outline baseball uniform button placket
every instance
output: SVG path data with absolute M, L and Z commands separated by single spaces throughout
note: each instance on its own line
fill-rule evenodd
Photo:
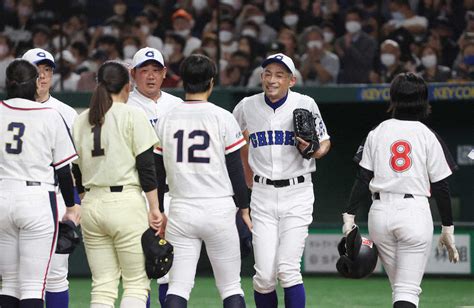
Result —
M 299 176 L 295 178 L 278 180 L 273 180 L 275 181 L 259 176 L 260 175 L 255 175 L 254 177 L 254 181 L 258 183 L 260 183 L 268 185 L 272 185 L 277 188 L 285 187 L 287 186 L 294 185 L 305 182 L 305 177 L 303 176 Z

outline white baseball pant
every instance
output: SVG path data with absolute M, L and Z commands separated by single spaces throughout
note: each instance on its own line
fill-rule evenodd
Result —
M 404 194 L 380 193 L 380 200 L 374 200 L 370 209 L 368 220 L 369 235 L 377 246 L 379 255 L 385 270 L 388 274 L 392 289 L 392 301 L 409 301 L 418 306 L 420 290 L 420 286 L 430 252 L 433 234 L 433 222 L 427 197 L 417 196 L 413 198 L 404 198 Z

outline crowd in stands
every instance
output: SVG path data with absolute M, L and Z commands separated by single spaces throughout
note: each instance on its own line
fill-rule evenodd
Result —
M 282 52 L 291 57 L 297 66 L 297 86 L 316 86 L 361 83 L 389 83 L 398 73 L 408 71 L 420 73 L 428 82 L 462 82 L 474 80 L 474 0 L 220 0 L 191 0 L 183 1 L 151 0 L 142 1 L 114 0 L 75 0 L 67 1 L 45 0 L 3 0 L 0 9 L 0 69 L 3 73 L 6 67 L 15 57 L 19 57 L 28 49 L 38 47 L 50 51 L 57 61 L 53 83 L 53 91 L 91 91 L 94 87 L 97 68 L 106 60 L 122 60 L 129 63 L 135 52 L 145 46 L 155 47 L 163 53 L 168 71 L 163 87 L 181 87 L 179 67 L 184 58 L 193 53 L 202 53 L 216 61 L 220 73 L 219 82 L 221 86 L 235 86 L 256 87 L 260 85 L 261 62 L 267 55 Z M 0 75 L 0 91 L 4 89 L 5 73 Z

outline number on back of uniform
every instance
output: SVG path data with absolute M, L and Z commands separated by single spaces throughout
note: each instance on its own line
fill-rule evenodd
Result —
M 206 150 L 209 146 L 210 142 L 210 136 L 206 131 L 202 130 L 194 130 L 188 134 L 188 139 L 193 139 L 197 137 L 202 137 L 202 143 L 195 143 L 188 148 L 188 162 L 193 163 L 209 163 L 211 158 L 207 157 L 195 157 L 195 151 L 202 151 Z M 184 130 L 178 130 L 173 136 L 173 138 L 177 139 L 177 153 L 176 162 L 183 162 L 183 156 Z
M 408 141 L 404 140 L 396 140 L 390 147 L 391 157 L 389 162 L 392 169 L 396 172 L 404 172 L 411 168 L 412 163 L 412 159 L 411 155 L 412 149 L 411 145 Z
M 13 142 L 11 143 L 6 143 L 5 150 L 7 153 L 12 154 L 20 154 L 22 151 L 23 140 L 21 138 L 23 137 L 25 130 L 25 126 L 23 123 L 19 122 L 12 122 L 7 127 L 8 131 L 14 132 L 13 137 Z
M 102 156 L 105 155 L 105 152 L 103 148 L 101 148 L 101 125 L 95 125 L 91 130 L 93 134 L 93 148 L 91 152 L 92 157 Z

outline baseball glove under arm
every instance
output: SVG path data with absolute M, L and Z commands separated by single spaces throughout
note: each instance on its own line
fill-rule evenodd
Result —
M 298 150 L 305 159 L 310 159 L 314 153 L 318 150 L 320 146 L 319 141 L 317 134 L 315 125 L 315 121 L 311 112 L 305 109 L 298 108 L 293 111 L 293 120 L 294 126 L 295 136 L 300 138 L 308 142 L 310 144 L 302 151 L 298 146 L 298 142 L 296 139 L 296 145 Z

